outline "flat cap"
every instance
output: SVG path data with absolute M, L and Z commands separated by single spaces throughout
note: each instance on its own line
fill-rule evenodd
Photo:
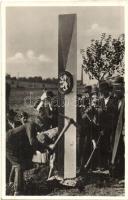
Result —
M 92 87 L 91 85 L 87 85 L 89 86 L 85 86 L 84 91 L 86 93 L 91 93 Z
M 110 89 L 110 86 L 108 82 L 106 81 L 101 81 L 99 84 L 99 88 L 102 89 Z
M 116 85 L 120 84 L 124 84 L 124 78 L 120 76 L 116 76 L 118 77 L 114 77 L 114 79 L 112 81 L 113 84 Z

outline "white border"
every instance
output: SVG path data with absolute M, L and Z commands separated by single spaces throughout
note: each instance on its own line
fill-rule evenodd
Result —
M 4 7 L 9 6 L 125 6 L 127 2 L 127 0 L 106 0 L 108 1 L 104 0 L 84 0 L 86 1 L 80 0 L 55 0 L 57 1 L 53 0 L 26 0 L 28 1 L 24 0 L 4 0 L 2 1 L 1 1 Z
M 5 150 L 4 152 L 5 146 L 5 119 L 5 105 L 4 107 L 5 101 L 5 77 L 6 61 L 5 63 L 6 55 L 5 53 L 6 49 L 6 40 L 5 42 L 6 36 L 6 26 L 5 15 L 6 17 L 5 11 L 6 7 L 13 6 L 65 6 L 124 6 L 125 8 L 125 39 L 126 43 L 124 44 L 128 44 L 128 9 L 127 0 L 113 0 L 91 1 L 76 1 L 78 0 L 70 1 L 67 0 L 63 1 L 58 0 L 56 1 L 34 1 L 27 1 L 23 0 L 21 1 L 19 0 L 18 2 L 10 0 L 10 1 L 3 0 L 1 4 L 2 23 L 1 27 L 2 31 L 2 66 L 1 70 L 2 74 L 2 83 L 1 94 L 2 98 L 1 103 L 2 118 L 1 125 L 2 134 L 1 141 L 1 149 L 2 147 L 1 156 L 2 164 L 1 173 L 2 171 L 1 176 L 3 173 L 2 180 L 2 190 L 1 194 L 2 194 L 1 198 L 4 199 L 98 199 L 96 200 L 103 199 L 107 199 L 105 200 L 111 199 L 115 200 L 116 199 L 120 200 L 121 199 L 127 199 L 128 195 L 128 168 L 128 164 L 126 161 L 125 177 L 125 196 L 94 196 L 43 196 L 21 196 L 13 197 L 15 196 L 10 197 L 5 195 L 5 179 L 4 175 L 5 171 Z M 125 66 L 126 64 L 125 71 L 125 87 L 126 101 L 127 103 L 128 90 L 127 73 L 127 69 L 128 57 L 127 53 L 125 55 Z M 127 116 L 128 106 L 126 103 L 126 109 L 125 107 L 126 113 L 126 118 L 125 116 L 126 124 L 126 129 L 125 134 L 127 131 L 128 120 Z M 125 156 L 125 157 L 127 161 L 128 155 L 128 151 L 127 142 L 126 142 L 125 149 L 126 149 Z M 126 45 L 126 52 L 128 52 L 128 45 Z M 128 141 L 128 135 L 126 134 L 126 140 L 124 140 Z

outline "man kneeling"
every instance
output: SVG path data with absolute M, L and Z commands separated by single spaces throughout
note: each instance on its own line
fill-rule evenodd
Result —
M 48 142 L 47 140 L 47 145 L 44 141 L 44 143 L 39 142 L 37 138 L 37 132 L 39 132 L 40 131 L 38 125 L 33 122 L 28 122 L 16 128 L 10 129 L 12 130 L 7 131 L 6 142 L 6 153 L 7 159 L 11 162 L 12 166 L 12 169 L 10 175 L 9 182 L 14 182 L 14 195 L 19 195 L 23 194 L 23 171 L 26 169 L 30 168 L 32 163 L 32 157 L 34 153 L 38 150 L 41 152 L 45 149 L 50 141 Z

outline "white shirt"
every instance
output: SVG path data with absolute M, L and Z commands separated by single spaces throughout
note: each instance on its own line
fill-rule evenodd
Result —
M 118 106 L 118 110 L 119 110 L 122 104 L 122 100 L 119 100 Z
M 104 98 L 105 106 L 106 106 L 109 100 L 110 96 L 106 97 L 108 98 Z
M 11 122 L 8 120 L 9 125 L 13 128 L 15 128 L 15 124 L 12 122 Z

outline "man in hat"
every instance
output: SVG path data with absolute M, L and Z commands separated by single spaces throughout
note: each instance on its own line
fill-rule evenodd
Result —
M 85 112 L 88 107 L 89 107 L 90 101 L 91 85 L 90 87 L 89 85 L 85 87 L 84 92 L 84 97 L 82 100 L 82 95 L 80 96 L 79 94 L 78 101 L 77 113 L 78 111 L 77 119 L 79 127 L 80 138 L 79 145 L 80 149 L 79 147 L 79 157 L 80 165 L 82 166 L 85 159 L 84 158 L 84 149 L 86 137 L 85 133 L 87 133 L 88 127 L 88 123 L 86 123 L 86 120 L 82 119 L 82 116 Z M 80 106 L 79 103 L 79 101 L 80 102 Z M 80 101 L 79 100 L 80 98 Z
M 80 136 L 81 142 L 80 146 L 81 150 L 81 166 L 80 173 L 82 174 L 84 171 L 84 166 L 87 161 L 88 160 L 91 153 L 94 148 L 96 148 L 96 141 L 98 137 L 99 129 L 99 127 L 97 115 L 98 97 L 98 92 L 99 92 L 97 87 L 96 85 L 92 87 L 91 88 L 91 92 L 89 89 L 89 104 L 87 105 L 85 110 L 82 116 L 82 123 L 81 138 Z M 91 166 L 94 167 L 96 167 L 96 165 Z
M 24 124 L 28 122 L 29 115 L 27 114 L 29 113 L 22 111 L 24 112 L 21 112 L 20 116 L 20 120 L 22 124 Z
M 112 83 L 113 83 L 113 88 L 114 96 L 117 98 L 118 102 L 118 109 L 120 109 L 122 101 L 124 98 L 124 78 L 119 76 L 115 77 L 115 78 Z
M 101 164 L 101 168 L 105 169 L 109 169 L 110 162 L 112 150 L 112 139 L 115 132 L 116 124 L 116 118 L 118 110 L 118 107 L 116 99 L 111 94 L 111 89 L 109 85 L 106 81 L 104 81 L 99 84 L 99 86 L 101 97 L 100 102 L 99 117 L 99 121 L 102 132 L 103 130 L 103 134 L 102 141 L 100 146 Z
M 7 132 L 8 130 L 16 127 L 22 124 L 20 122 L 16 120 L 17 113 L 12 109 L 10 109 L 7 113 L 7 118 L 5 119 L 7 119 L 6 124 L 6 128 Z
M 96 109 L 99 103 L 99 90 L 97 86 L 98 85 L 93 85 L 91 92 L 91 106 L 95 107 Z
M 36 106 L 38 107 L 33 107 L 37 109 L 38 113 L 36 120 L 37 123 L 42 127 L 42 131 L 48 130 L 48 129 L 56 127 L 58 125 L 57 110 L 57 106 L 54 105 L 54 100 L 55 100 L 54 96 L 55 97 L 53 92 L 51 91 L 47 91 L 47 92 L 45 91 L 41 97 L 39 105 Z
M 84 93 L 85 97 L 90 99 L 92 87 L 91 85 L 87 85 L 85 88 Z
M 113 137 L 113 141 L 112 158 L 111 162 L 112 166 L 112 169 L 111 174 L 114 176 L 123 177 L 124 175 L 124 143 L 125 145 L 124 136 L 125 135 L 124 128 L 124 117 L 125 119 L 124 112 L 125 105 L 124 94 L 124 81 L 123 77 L 117 76 L 113 81 L 113 85 L 114 95 L 117 100 L 118 110 L 117 117 L 116 115 L 117 123 L 116 130 L 114 135 Z

